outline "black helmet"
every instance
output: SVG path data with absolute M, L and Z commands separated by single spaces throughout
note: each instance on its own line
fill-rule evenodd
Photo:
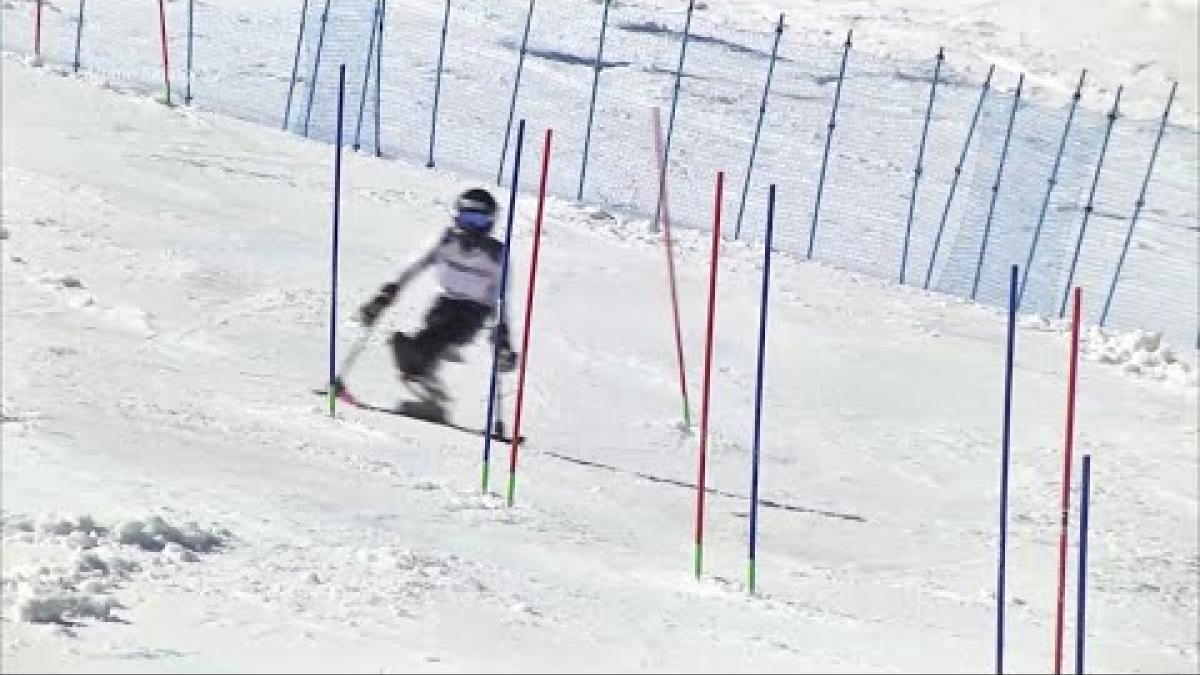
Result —
M 487 190 L 480 188 L 473 188 L 462 193 L 457 199 L 455 205 L 455 224 L 460 228 L 465 230 L 485 233 L 490 232 L 494 224 L 497 207 L 497 202 Z

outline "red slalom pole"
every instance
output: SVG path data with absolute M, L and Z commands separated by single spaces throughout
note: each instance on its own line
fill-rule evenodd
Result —
M 41 30 L 42 18 L 43 0 L 37 0 L 35 6 L 34 46 L 35 50 L 35 59 L 40 61 L 41 55 Z
M 523 400 L 535 287 L 544 210 L 552 137 L 552 129 L 547 129 L 544 142 L 538 200 L 535 221 L 535 228 L 525 311 L 524 329 L 521 349 L 514 425 L 510 447 L 509 479 L 507 493 L 507 505 L 511 507 L 514 503 L 516 470 L 523 408 Z
M 171 91 L 169 75 L 169 63 L 167 35 L 164 0 L 159 0 L 160 29 L 163 67 L 165 88 L 165 101 L 168 106 L 171 102 Z
M 1067 541 L 1074 427 L 1081 305 L 1081 289 L 1077 286 L 1074 290 L 1068 384 L 1063 481 L 1060 521 L 1059 554 L 1055 641 L 1055 656 L 1054 671 L 1055 675 L 1061 675 L 1063 650 L 1065 575 L 1067 556 Z
M 702 572 L 703 546 L 703 528 L 706 464 L 706 456 L 710 407 L 711 366 L 714 329 L 717 279 L 724 172 L 718 171 L 716 182 L 708 306 L 702 400 L 699 460 L 699 472 L 697 484 L 697 508 L 695 542 L 695 574 L 698 580 Z
M 673 246 L 671 234 L 662 139 L 660 113 L 659 108 L 653 107 L 652 114 L 654 148 L 658 171 L 661 200 L 660 206 L 664 240 L 666 251 L 670 291 L 673 314 L 676 349 L 685 428 L 691 428 L 690 409 L 686 380 L 686 372 L 681 333 L 678 297 L 673 257 Z

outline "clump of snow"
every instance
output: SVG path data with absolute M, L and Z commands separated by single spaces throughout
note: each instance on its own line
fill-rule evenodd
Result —
M 78 533 L 86 535 L 100 535 L 105 534 L 107 530 L 98 526 L 92 517 L 88 515 L 80 515 L 72 518 L 54 517 L 42 521 L 39 529 L 45 534 L 68 537 Z
M 15 533 L 32 533 L 35 528 L 33 519 L 26 516 L 5 514 L 2 521 L 2 531 L 6 536 Z M 6 409 L 12 409 L 7 404 Z
M 92 577 L 112 577 L 118 579 L 128 578 L 132 573 L 140 570 L 141 566 L 138 562 L 124 557 L 114 550 L 107 550 L 102 552 L 90 551 L 81 552 L 76 555 L 72 565 L 74 573 L 77 578 Z
M 152 516 L 144 521 L 134 520 L 122 523 L 117 529 L 119 541 L 123 544 L 136 546 L 145 551 L 159 552 L 165 549 L 171 544 L 190 552 L 208 553 L 222 546 L 228 534 L 227 530 L 211 531 L 202 529 L 194 523 L 186 523 L 182 529 L 171 525 L 158 516 Z
M 51 589 L 37 588 L 28 588 L 22 590 L 17 602 L 18 613 L 21 621 L 33 623 L 69 623 L 86 618 L 110 621 L 112 611 L 123 607 L 116 599 L 108 595 L 96 595 Z
M 39 520 L 17 514 L 4 514 L 3 530 L 6 546 L 22 546 L 53 554 L 56 546 L 69 548 L 70 554 L 61 564 L 36 564 L 4 570 L 3 585 L 6 609 L 12 608 L 21 621 L 35 623 L 74 623 L 84 619 L 111 620 L 113 611 L 124 607 L 112 594 L 121 584 L 131 580 L 149 565 L 159 567 L 198 562 L 200 553 L 210 553 L 223 548 L 233 535 L 223 528 L 204 529 L 192 521 L 177 527 L 159 516 L 124 521 L 113 527 L 103 526 L 90 515 L 44 517 Z
M 1194 387 L 1198 384 L 1196 369 L 1190 364 L 1180 359 L 1173 349 L 1163 341 L 1161 333 L 1141 330 L 1119 333 L 1112 333 L 1096 327 L 1090 327 L 1083 338 L 1083 352 L 1085 357 L 1093 361 L 1119 366 L 1124 372 L 1156 380 L 1173 382 Z

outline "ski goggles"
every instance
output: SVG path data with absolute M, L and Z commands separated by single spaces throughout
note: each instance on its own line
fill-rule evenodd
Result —
M 490 229 L 494 223 L 494 217 L 489 214 L 472 211 L 464 211 L 457 214 L 454 222 L 459 226 L 468 229 Z

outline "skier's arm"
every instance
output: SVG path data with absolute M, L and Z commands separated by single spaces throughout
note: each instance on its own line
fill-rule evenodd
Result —
M 365 326 L 372 326 L 385 309 L 390 306 L 401 291 L 419 274 L 431 265 L 435 261 L 437 246 L 429 250 L 420 258 L 403 271 L 395 281 L 384 284 L 373 298 L 360 309 L 360 319 Z

